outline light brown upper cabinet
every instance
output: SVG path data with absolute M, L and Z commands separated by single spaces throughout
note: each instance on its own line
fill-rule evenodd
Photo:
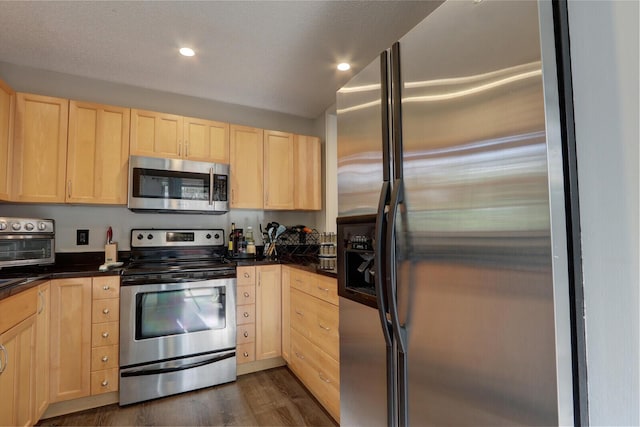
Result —
M 299 210 L 320 210 L 322 207 L 322 200 L 321 146 L 319 138 L 310 136 L 294 135 L 294 209 Z
M 131 109 L 131 154 L 145 156 L 183 159 L 208 162 L 229 163 L 229 125 L 226 123 L 149 111 Z
M 129 132 L 130 110 L 125 108 L 82 102 L 70 100 L 68 152 L 67 157 L 67 185 L 66 202 L 73 203 L 117 204 L 127 204 L 127 196 L 129 144 Z
M 17 93 L 16 98 L 16 112 L 14 134 L 12 184 L 13 191 L 12 200 L 26 202 L 55 203 L 61 203 L 65 201 L 65 184 L 69 101 L 65 99 L 22 93 Z
M 11 189 L 11 164 L 13 119 L 15 102 L 15 92 L 4 82 L 0 79 L 0 200 L 9 200 Z
M 263 169 L 263 141 L 264 133 L 262 129 L 248 127 L 236 125 L 230 125 L 230 151 L 231 199 L 230 208 L 263 209 L 264 184 Z
M 264 209 L 277 210 L 288 210 L 294 209 L 294 134 L 276 131 L 264 130 Z
M 229 124 L 225 123 L 188 117 L 184 117 L 184 158 L 190 160 L 223 163 L 229 163 Z
M 131 109 L 131 134 L 130 151 L 132 155 L 172 158 L 181 158 L 183 150 L 182 144 L 183 136 L 183 117 L 164 113 Z

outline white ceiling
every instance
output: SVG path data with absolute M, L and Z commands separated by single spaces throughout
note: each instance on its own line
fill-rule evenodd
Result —
M 425 17 L 440 2 L 426 1 L 208 1 L 58 1 L 44 2 L 0 0 L 0 60 L 9 63 L 264 109 L 315 119 L 335 102 L 335 91 L 353 75 Z M 196 49 L 197 57 L 182 58 L 177 51 L 184 44 Z M 352 62 L 353 70 L 339 73 L 334 67 L 341 61 Z

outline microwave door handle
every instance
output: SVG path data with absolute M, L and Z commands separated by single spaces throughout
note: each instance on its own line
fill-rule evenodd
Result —
M 212 166 L 209 171 L 210 176 L 209 191 L 209 205 L 213 205 L 213 201 L 214 181 L 214 170 Z

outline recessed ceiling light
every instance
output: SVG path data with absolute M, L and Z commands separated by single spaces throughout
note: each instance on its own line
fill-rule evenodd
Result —
M 195 53 L 193 49 L 186 47 L 184 47 L 179 49 L 180 54 L 184 56 L 190 57 L 195 55 Z
M 346 71 L 350 69 L 351 68 L 350 64 L 346 63 L 341 63 L 337 65 L 337 69 L 341 71 Z

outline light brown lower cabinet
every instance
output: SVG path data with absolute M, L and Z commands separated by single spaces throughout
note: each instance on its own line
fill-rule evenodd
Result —
M 291 369 L 332 416 L 339 422 L 340 412 L 339 347 L 339 317 L 336 279 L 293 268 L 289 269 L 289 339 L 289 350 L 288 362 Z
M 0 425 L 19 426 L 29 426 L 35 424 L 33 400 L 33 394 L 35 374 L 36 319 L 37 303 L 37 289 L 33 288 L 29 290 L 0 301 L 0 366 Z

